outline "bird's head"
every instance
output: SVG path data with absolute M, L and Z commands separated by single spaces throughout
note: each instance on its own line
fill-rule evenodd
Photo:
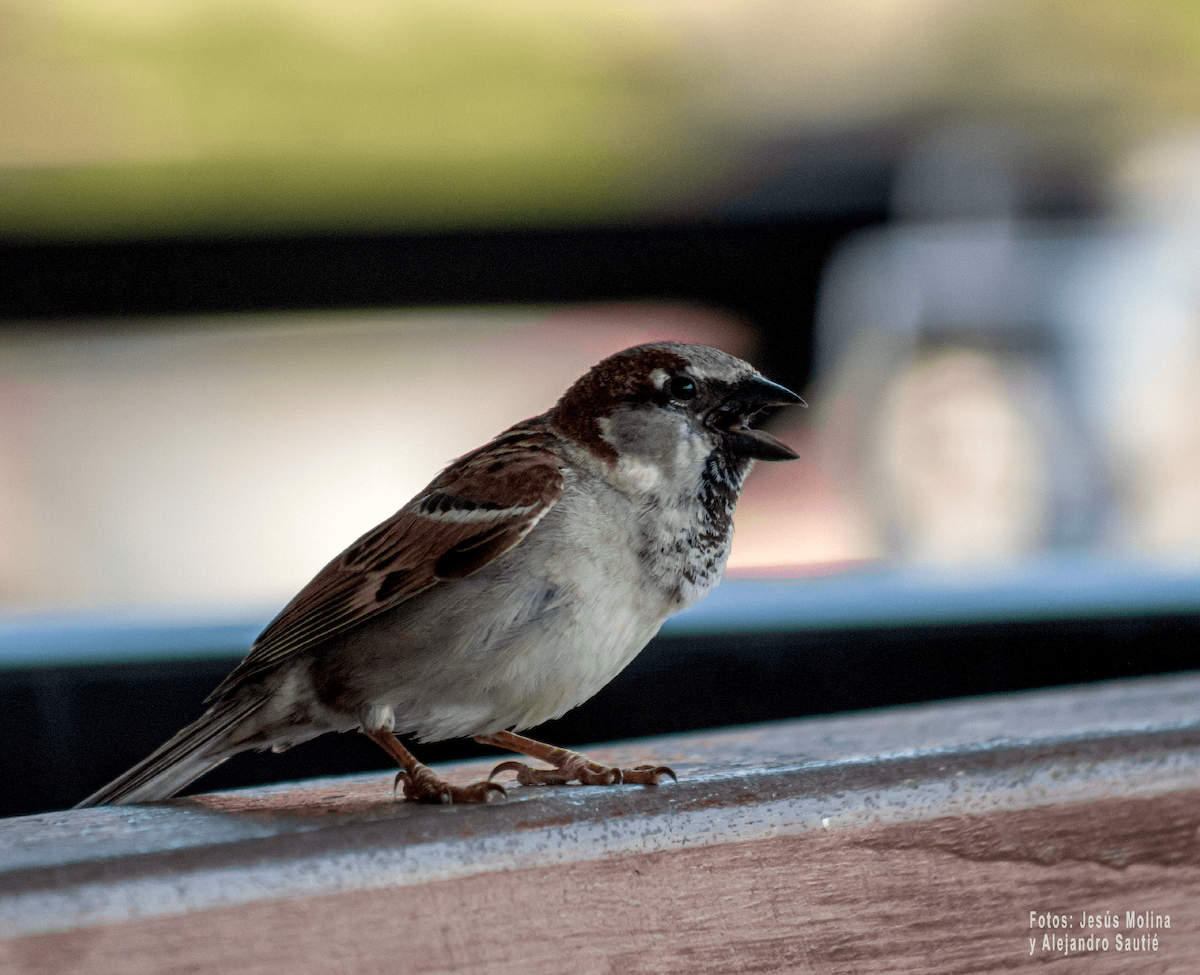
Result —
M 744 473 L 753 460 L 795 460 L 797 454 L 769 433 L 751 428 L 751 421 L 765 408 L 802 403 L 800 396 L 760 375 L 751 365 L 729 354 L 704 346 L 664 342 L 634 347 L 604 359 L 568 389 L 549 416 L 553 428 L 603 462 L 622 479 L 644 480 L 647 487 L 690 479 L 715 457 Z

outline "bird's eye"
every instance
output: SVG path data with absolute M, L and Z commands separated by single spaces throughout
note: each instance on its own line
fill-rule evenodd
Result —
M 670 396 L 677 401 L 685 401 L 694 398 L 697 393 L 697 388 L 695 382 L 690 378 L 685 375 L 675 375 L 670 381 L 668 385 Z

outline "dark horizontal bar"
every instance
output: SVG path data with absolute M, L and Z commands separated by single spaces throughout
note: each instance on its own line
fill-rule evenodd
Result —
M 1090 618 L 1200 613 L 1200 572 L 1191 568 L 1098 557 L 1057 557 L 972 570 L 939 570 L 881 564 L 821 577 L 766 579 L 729 578 L 703 602 L 666 622 L 661 633 L 666 638 L 721 634 L 757 634 Z M 208 612 L 201 618 L 182 610 L 174 620 L 168 609 L 71 616 L 0 616 L 0 668 L 13 668 L 241 657 L 274 613 L 267 608 L 257 611 Z

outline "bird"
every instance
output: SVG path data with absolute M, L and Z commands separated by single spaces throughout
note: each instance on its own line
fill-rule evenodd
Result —
M 654 785 L 676 774 L 666 766 L 613 767 L 520 734 L 590 699 L 635 658 L 669 616 L 694 604 L 719 584 L 731 546 L 734 510 L 754 462 L 797 459 L 795 451 L 750 422 L 763 411 L 804 401 L 735 356 L 704 345 L 657 341 L 607 356 L 569 387 L 550 411 L 517 424 L 453 462 L 397 513 L 363 535 L 320 571 L 261 632 L 245 657 L 206 699 L 208 710 L 142 761 L 77 804 L 76 808 L 154 802 L 170 798 L 232 755 L 251 749 L 280 752 L 326 732 L 362 731 L 400 766 L 392 790 L 411 802 L 484 803 L 507 795 L 495 776 L 514 771 L 519 785 Z M 486 779 L 464 786 L 451 785 L 415 757 L 399 736 L 426 742 L 466 737 L 542 762 L 547 769 L 512 760 L 500 763 Z

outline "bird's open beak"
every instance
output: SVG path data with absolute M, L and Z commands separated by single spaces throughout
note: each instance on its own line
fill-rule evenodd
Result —
M 798 459 L 798 454 L 768 432 L 749 428 L 749 423 L 758 412 L 772 407 L 790 405 L 806 405 L 801 397 L 785 387 L 755 374 L 742 381 L 730 397 L 710 417 L 710 424 L 720 430 L 729 449 L 736 454 L 744 457 L 768 461 Z

